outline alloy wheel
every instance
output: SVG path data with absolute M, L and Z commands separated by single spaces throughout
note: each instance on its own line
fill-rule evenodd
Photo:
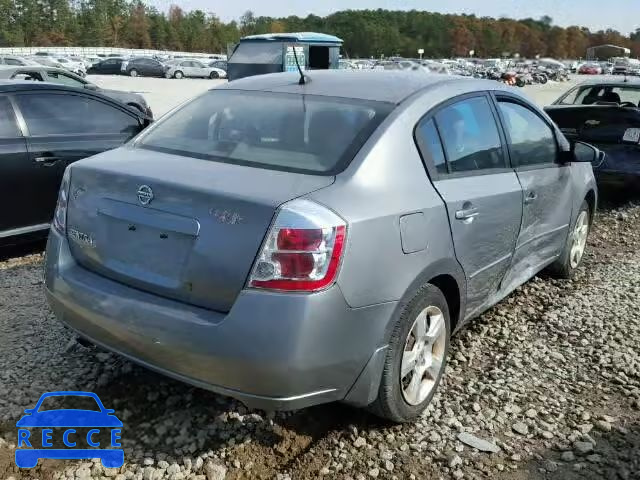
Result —
M 429 306 L 420 313 L 414 322 L 407 336 L 402 358 L 400 372 L 400 379 L 402 394 L 406 402 L 411 405 L 419 405 L 427 398 L 435 386 L 445 357 L 446 337 L 445 319 L 443 313 L 438 307 Z
M 587 211 L 584 210 L 579 213 L 572 236 L 572 244 L 570 252 L 570 264 L 573 269 L 577 268 L 583 256 L 586 246 L 589 229 L 589 220 Z

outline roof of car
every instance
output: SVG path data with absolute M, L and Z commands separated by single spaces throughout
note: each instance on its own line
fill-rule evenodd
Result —
M 626 86 L 640 88 L 640 79 L 636 77 L 626 76 L 628 77 L 619 76 L 618 78 L 596 79 L 589 79 L 577 85 L 578 87 L 585 86 L 619 86 L 617 87 Z
M 289 33 L 273 33 L 253 35 L 243 37 L 240 41 L 286 41 L 332 43 L 342 43 L 343 40 L 335 36 L 322 33 L 310 32 L 293 32 Z
M 393 103 L 400 103 L 412 94 L 432 85 L 447 83 L 466 82 L 477 82 L 479 89 L 488 89 L 492 86 L 496 89 L 500 88 L 498 82 L 473 79 L 465 77 L 429 74 L 421 72 L 393 70 L 387 71 L 314 70 L 305 72 L 308 79 L 307 83 L 302 86 L 298 84 L 299 74 L 295 73 L 279 73 L 253 76 L 230 82 L 216 88 L 238 90 L 265 91 L 277 93 L 304 93 L 310 95 L 327 96 L 379 101 Z
M 86 89 L 48 82 L 25 80 L 10 80 L 0 79 L 0 92 L 6 93 L 7 92 L 39 90 L 61 90 L 73 92 L 77 92 L 81 91 L 85 93 L 95 94 L 96 92 L 86 90 Z
M 69 72 L 68 70 L 58 67 L 50 67 L 40 64 L 36 64 L 34 65 L 15 66 L 11 65 L 0 65 L 0 78 L 7 78 L 14 72 L 18 70 L 32 70 L 52 72 L 52 71 L 63 73 L 74 76 L 73 72 Z M 49 84 L 52 85 L 52 83 Z

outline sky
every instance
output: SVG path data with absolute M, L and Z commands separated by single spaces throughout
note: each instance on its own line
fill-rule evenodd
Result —
M 371 9 L 382 8 L 392 10 L 425 10 L 443 13 L 470 14 L 481 16 L 520 18 L 538 18 L 544 15 L 552 17 L 555 25 L 566 26 L 575 25 L 586 26 L 593 30 L 612 28 L 627 34 L 640 27 L 640 1 L 636 0 L 314 0 L 238 0 L 234 1 L 194 0 L 148 0 L 148 2 L 163 10 L 168 9 L 169 5 L 175 4 L 186 10 L 198 9 L 215 14 L 225 21 L 236 19 L 246 11 L 251 10 L 258 16 L 269 16 L 278 17 L 292 15 L 305 16 L 311 13 L 322 16 L 344 9 Z

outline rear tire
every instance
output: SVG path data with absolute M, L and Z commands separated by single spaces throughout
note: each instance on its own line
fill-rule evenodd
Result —
M 394 327 L 386 354 L 381 382 L 376 400 L 369 408 L 375 415 L 397 423 L 409 422 L 418 418 L 429 404 L 438 387 L 444 371 L 449 350 L 450 326 L 450 316 L 447 302 L 442 292 L 432 284 L 425 284 L 416 293 L 409 302 L 405 304 Z M 425 323 L 420 323 L 423 318 Z
M 177 79 L 182 79 L 184 75 L 183 72 L 182 72 L 178 70 L 174 74 L 174 78 Z
M 129 71 L 129 75 L 132 77 L 137 77 L 138 75 L 138 73 L 136 69 L 132 69 Z
M 219 76 L 218 72 L 212 71 L 209 76 L 210 79 L 218 79 L 219 77 Z
M 582 262 L 591 225 L 591 213 L 588 201 L 584 200 L 568 235 L 566 243 L 562 253 L 558 259 L 552 264 L 547 269 L 549 273 L 556 277 L 566 279 L 571 278 Z

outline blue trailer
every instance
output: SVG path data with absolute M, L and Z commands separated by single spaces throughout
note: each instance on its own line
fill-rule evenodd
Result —
M 228 60 L 228 77 L 230 81 L 244 77 L 269 73 L 296 71 L 299 63 L 301 70 L 332 69 L 339 69 L 340 48 L 343 42 L 340 38 L 322 33 L 308 32 L 299 32 L 295 33 L 280 33 L 244 36 L 235 47 Z

